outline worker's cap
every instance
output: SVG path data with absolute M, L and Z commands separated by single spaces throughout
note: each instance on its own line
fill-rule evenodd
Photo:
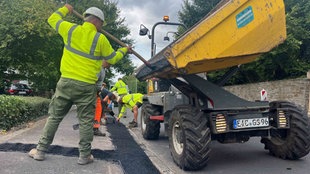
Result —
M 106 25 L 106 21 L 105 20 L 103 11 L 96 7 L 91 7 L 89 8 L 83 13 L 84 19 L 86 15 L 92 15 L 97 17 L 98 18 L 102 21 L 103 21 L 103 25 Z

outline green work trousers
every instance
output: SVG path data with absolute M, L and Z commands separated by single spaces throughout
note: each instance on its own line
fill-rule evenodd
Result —
M 43 151 L 47 151 L 49 146 L 53 141 L 56 132 L 60 123 L 67 114 L 74 103 L 77 107 L 77 114 L 79 122 L 79 132 L 80 136 L 79 147 L 79 152 L 81 157 L 86 157 L 91 154 L 91 143 L 93 140 L 93 124 L 95 107 L 96 97 L 96 88 L 95 84 L 90 84 L 83 82 L 71 79 L 65 78 L 60 78 L 57 84 L 55 93 L 50 103 L 48 112 L 49 116 L 48 118 L 37 146 L 37 149 Z

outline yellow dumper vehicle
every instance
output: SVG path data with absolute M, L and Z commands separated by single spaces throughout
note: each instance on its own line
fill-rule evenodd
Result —
M 151 66 L 141 65 L 136 72 L 136 77 L 140 80 L 148 80 L 149 90 L 145 98 L 141 111 L 142 134 L 145 139 L 157 139 L 160 132 L 160 123 L 164 123 L 166 132 L 169 137 L 169 146 L 173 159 L 178 166 L 185 170 L 198 170 L 206 166 L 210 155 L 210 144 L 213 139 L 221 143 L 241 143 L 246 142 L 252 137 L 261 137 L 261 141 L 273 156 L 293 160 L 306 156 L 310 150 L 310 128 L 309 119 L 306 112 L 294 104 L 286 101 L 247 101 L 225 90 L 221 86 L 231 73 L 224 75 L 222 83 L 216 84 L 211 83 L 200 74 L 231 67 L 232 71 L 239 65 L 255 61 L 258 56 L 269 51 L 285 41 L 286 37 L 285 9 L 283 0 L 223 0 L 208 15 L 173 42 L 149 60 Z M 146 34 L 145 28 L 141 28 L 140 35 Z M 168 21 L 160 23 L 169 25 Z

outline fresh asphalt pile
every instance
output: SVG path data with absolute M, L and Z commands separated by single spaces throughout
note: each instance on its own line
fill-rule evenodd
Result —
M 127 129 L 123 124 L 108 124 L 107 127 L 109 133 L 111 133 L 111 138 L 113 143 L 117 148 L 115 154 L 114 152 L 112 158 L 120 160 L 121 164 L 126 172 L 127 173 L 133 173 L 155 174 L 160 173 L 157 169 L 152 163 L 144 152 L 136 142 L 130 134 Z

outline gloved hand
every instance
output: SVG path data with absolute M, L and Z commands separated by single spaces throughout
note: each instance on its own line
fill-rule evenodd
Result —
M 130 45 L 128 46 L 127 47 L 127 54 L 132 54 L 133 53 L 132 46 Z
M 109 109 L 112 110 L 112 101 L 108 106 Z
M 69 4 L 65 4 L 65 7 L 67 7 L 69 11 L 69 13 L 72 13 L 73 11 L 73 7 Z
M 110 64 L 105 60 L 103 60 L 102 67 L 105 68 L 109 68 L 110 66 Z

